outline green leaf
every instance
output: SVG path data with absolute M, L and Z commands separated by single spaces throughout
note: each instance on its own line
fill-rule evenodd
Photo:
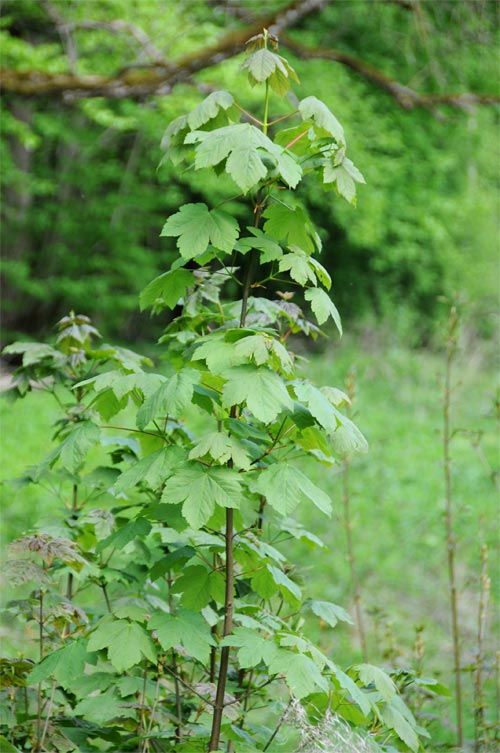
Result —
M 340 145 L 345 146 L 345 137 L 343 129 L 337 118 L 333 115 L 327 106 L 320 100 L 313 96 L 309 96 L 299 103 L 298 108 L 303 120 L 312 120 L 318 126 L 329 133 Z
M 351 420 L 342 414 L 331 402 L 337 398 L 329 399 L 331 396 L 328 390 L 332 388 L 323 388 L 324 392 L 305 381 L 295 381 L 293 387 L 298 400 L 306 404 L 310 412 L 322 427 L 328 432 L 334 451 L 342 455 L 354 452 L 364 452 L 369 448 L 366 440 L 360 431 Z
M 264 638 L 258 631 L 245 627 L 236 627 L 231 635 L 227 636 L 221 641 L 221 645 L 235 647 L 239 648 L 237 655 L 239 666 L 244 669 L 257 666 L 262 661 L 269 663 L 276 652 L 276 645 L 272 638 Z
M 233 217 L 220 210 L 209 210 L 205 203 L 190 203 L 182 206 L 178 212 L 170 216 L 164 226 L 160 235 L 178 237 L 177 245 L 182 256 L 186 259 L 191 259 L 201 255 L 206 251 L 210 243 L 218 249 L 227 253 L 231 252 L 238 236 L 238 223 Z
M 182 514 L 192 528 L 198 529 L 205 525 L 212 515 L 216 506 L 235 508 L 240 506 L 241 486 L 237 473 L 226 468 L 216 467 L 207 467 L 195 462 L 189 462 L 178 468 L 175 474 L 168 479 L 163 490 L 161 501 L 166 504 L 176 504 L 183 503 Z
M 253 237 L 251 236 L 240 238 L 234 248 L 241 253 L 246 253 L 253 248 L 258 249 L 261 253 L 260 255 L 261 263 L 267 263 L 278 259 L 283 256 L 283 252 L 281 246 L 271 238 L 265 235 L 263 231 L 257 228 L 247 228 L 253 233 Z
M 415 730 L 400 712 L 391 705 L 387 704 L 379 710 L 384 722 L 387 726 L 395 731 L 398 736 L 411 750 L 416 752 L 420 748 L 418 736 Z
M 188 654 L 201 662 L 206 663 L 210 653 L 210 649 L 215 643 L 207 623 L 199 613 L 180 608 L 175 614 L 170 614 L 158 612 L 153 615 L 149 622 L 149 628 L 155 630 L 162 648 L 167 651 L 181 644 Z
M 309 259 L 309 263 L 311 264 L 318 279 L 323 286 L 328 290 L 331 288 L 331 278 L 327 270 L 323 267 L 321 263 L 316 260 L 312 255 Z
M 260 83 L 265 81 L 274 73 L 277 68 L 281 70 L 287 77 L 288 73 L 280 56 L 267 49 L 263 48 L 251 54 L 243 64 L 241 68 L 248 69 L 249 73 L 255 82 Z
M 314 237 L 315 239 L 315 232 L 304 209 L 299 206 L 292 208 L 280 203 L 272 203 L 265 210 L 262 216 L 266 218 L 264 225 L 264 231 L 277 240 L 289 245 L 297 246 L 308 253 L 312 253 L 315 248 Z
M 140 482 L 147 483 L 151 488 L 155 489 L 159 487 L 172 472 L 176 465 L 183 461 L 185 457 L 183 450 L 179 447 L 172 446 L 158 450 L 148 455 L 140 460 L 120 475 L 113 488 L 116 494 L 130 489 Z
M 257 366 L 269 363 L 274 368 L 280 368 L 289 375 L 293 369 L 293 363 L 290 355 L 286 349 L 278 340 L 271 336 L 259 334 L 242 337 L 238 340 L 233 347 L 237 354 L 254 361 Z
M 177 570 L 195 555 L 195 550 L 189 546 L 182 546 L 176 549 L 175 549 L 164 556 L 154 564 L 149 573 L 149 578 L 153 582 L 166 574 L 169 570 L 173 569 Z
M 89 450 L 99 441 L 100 431 L 97 425 L 90 421 L 84 421 L 76 424 L 75 428 L 68 434 L 58 448 L 51 454 L 49 462 L 52 464 L 58 459 L 62 466 L 71 472 L 75 472 L 84 461 Z
M 284 599 L 294 607 L 297 607 L 300 603 L 302 599 L 302 595 L 301 590 L 298 585 L 291 580 L 283 571 L 276 567 L 270 565 L 266 565 L 266 569 L 271 575 L 273 579 Z
M 308 604 L 313 613 L 325 622 L 332 627 L 336 626 L 339 620 L 350 624 L 354 624 L 352 619 L 345 609 L 331 602 L 313 600 Z
M 358 706 L 364 715 L 367 716 L 371 713 L 371 703 L 368 695 L 361 690 L 351 677 L 338 668 L 333 662 L 329 661 L 328 665 L 337 681 L 340 686 L 341 687 L 348 692 L 352 699 Z
M 320 288 L 308 288 L 305 293 L 305 299 L 310 301 L 312 309 L 320 326 L 331 316 L 341 336 L 342 334 L 342 326 L 339 313 L 333 302 L 325 291 Z
M 208 455 L 215 461 L 221 464 L 225 464 L 230 460 L 232 460 L 234 467 L 246 470 L 250 469 L 251 461 L 244 448 L 235 437 L 230 436 L 223 432 L 212 432 L 201 439 L 189 453 L 189 459 L 193 459 L 202 458 Z
M 136 424 L 139 429 L 144 429 L 146 425 L 156 417 L 179 417 L 191 402 L 193 396 L 194 386 L 200 379 L 200 372 L 190 368 L 183 368 L 165 382 L 151 395 L 145 401 L 137 413 Z
M 136 623 L 125 620 L 114 620 L 106 619 L 100 622 L 96 630 L 91 634 L 87 647 L 89 651 L 96 651 L 107 648 L 108 658 L 118 672 L 122 672 L 139 663 L 144 656 L 152 662 L 156 662 L 156 652 L 150 637 L 144 629 Z
M 256 148 L 250 144 L 234 148 L 227 159 L 226 166 L 226 171 L 233 179 L 245 194 L 262 179 L 267 175 L 267 169 L 262 160 Z
M 378 667 L 368 664 L 361 664 L 354 667 L 358 671 L 361 682 L 367 686 L 373 684 L 381 695 L 384 700 L 388 702 L 396 695 L 397 691 L 396 687 L 390 676 Z
M 356 196 L 356 182 L 365 184 L 365 179 L 361 173 L 355 166 L 350 159 L 344 157 L 343 161 L 339 164 L 335 164 L 335 161 L 328 160 L 324 162 L 323 181 L 325 184 L 334 183 L 340 196 L 344 197 L 350 204 L 355 204 Z
M 274 91 L 281 96 L 287 92 L 290 86 L 290 78 L 298 81 L 297 75 L 286 59 L 277 54 L 272 52 L 266 48 L 262 48 L 251 54 L 244 63 L 242 67 L 248 69 L 249 75 L 249 80 L 252 86 L 258 83 L 268 81 Z
M 279 261 L 278 267 L 280 271 L 289 271 L 291 278 L 303 286 L 309 281 L 316 285 L 316 277 L 314 272 L 311 268 L 307 254 L 298 246 L 291 245 L 289 248 L 291 252 L 283 256 Z
M 251 584 L 252 590 L 264 599 L 269 599 L 279 592 L 279 588 L 273 576 L 266 565 L 256 571 L 251 580 Z
M 181 593 L 181 604 L 187 609 L 195 611 L 199 611 L 208 605 L 213 598 L 220 603 L 224 602 L 224 578 L 220 572 L 212 572 L 201 566 L 186 567 L 180 577 L 176 580 L 172 589 L 173 593 Z
M 37 364 L 49 357 L 57 361 L 61 362 L 64 358 L 62 354 L 51 346 L 45 343 L 27 342 L 14 342 L 4 348 L 2 354 L 23 354 L 22 366 L 25 367 Z
M 0 750 L 3 753 L 20 753 L 18 748 L 14 747 L 3 735 L 0 735 Z
M 194 352 L 192 356 L 192 361 L 205 360 L 208 369 L 214 374 L 222 374 L 227 368 L 241 364 L 245 361 L 245 358 L 237 353 L 232 343 L 229 343 L 221 339 L 214 334 L 199 345 Z
M 28 684 L 37 684 L 49 677 L 53 677 L 57 680 L 58 684 L 65 688 L 70 688 L 73 682 L 83 674 L 87 652 L 87 648 L 82 640 L 69 641 L 61 648 L 47 655 L 40 663 L 36 665 L 27 678 Z
M 258 368 L 248 365 L 244 365 L 228 369 L 223 373 L 227 381 L 223 387 L 222 400 L 224 407 L 230 407 L 245 403 L 248 409 L 256 418 L 264 423 L 271 423 L 283 409 L 292 409 L 293 404 L 284 383 L 279 376 L 269 369 L 262 367 Z
M 193 131 L 186 136 L 185 144 L 196 143 L 195 169 L 213 167 L 226 160 L 226 170 L 244 193 L 257 184 L 267 173 L 267 167 L 262 158 L 266 157 L 275 167 L 285 182 L 292 188 L 296 186 L 302 175 L 301 167 L 292 155 L 269 139 L 261 130 L 248 123 L 240 123 L 209 131 Z
M 74 707 L 74 715 L 84 717 L 90 721 L 99 724 L 103 724 L 115 718 L 133 716 L 133 712 L 131 708 L 126 706 L 122 701 L 115 696 L 113 690 L 110 690 L 105 693 L 88 697 L 83 699 Z
M 176 306 L 180 298 L 184 297 L 187 290 L 194 285 L 194 277 L 192 271 L 181 268 L 168 271 L 152 280 L 141 293 L 139 298 L 141 311 L 151 307 L 158 308 L 159 306 L 171 309 Z
M 228 92 L 224 90 L 220 90 L 211 93 L 187 115 L 187 122 L 190 129 L 194 130 L 205 124 L 217 116 L 220 110 L 228 110 L 234 103 L 233 96 Z
M 120 402 L 127 395 L 137 390 L 139 391 L 146 397 L 156 390 L 160 384 L 165 381 L 165 377 L 161 374 L 138 372 L 126 374 L 118 370 L 112 370 L 98 375 L 98 376 L 78 383 L 76 387 L 91 385 L 97 393 L 110 389 L 115 395 Z
M 257 480 L 252 486 L 253 490 L 266 497 L 267 502 L 275 509 L 283 515 L 287 515 L 293 511 L 302 500 L 308 499 L 327 515 L 331 515 L 331 502 L 326 493 L 312 483 L 308 477 L 298 469 L 285 462 L 278 462 L 261 471 Z
M 127 523 L 105 539 L 99 542 L 96 550 L 100 551 L 108 547 L 114 547 L 119 550 L 121 550 L 136 538 L 145 538 L 151 530 L 152 526 L 146 518 L 142 517 L 141 517 Z
M 319 689 L 326 692 L 328 688 L 328 684 L 314 661 L 306 656 L 281 649 L 275 654 L 275 656 L 268 666 L 271 673 L 283 674 L 290 690 L 295 697 L 299 699 L 304 698 Z
M 354 423 L 348 418 L 341 414 L 341 422 L 330 438 L 333 450 L 339 455 L 343 456 L 358 452 L 367 452 L 368 448 L 368 444 L 362 433 Z

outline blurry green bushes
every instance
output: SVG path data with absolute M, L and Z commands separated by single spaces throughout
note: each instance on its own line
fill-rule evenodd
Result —
M 195 84 L 180 84 L 169 94 L 142 99 L 63 99 L 52 96 L 27 97 L 6 93 L 3 100 L 1 157 L 3 193 L 2 216 L 4 339 L 20 332 L 41 336 L 49 323 L 71 308 L 90 314 L 106 334 L 130 340 L 144 337 L 153 326 L 149 317 L 137 314 L 137 294 L 151 278 L 170 264 L 173 242 L 158 235 L 166 215 L 184 201 L 209 199 L 212 204 L 236 192 L 227 179 L 206 180 L 202 197 L 192 186 L 192 175 L 163 164 L 151 181 L 161 157 L 160 139 L 169 121 L 204 97 L 202 88 L 231 86 L 241 60 L 232 58 L 197 75 Z M 323 228 L 324 259 L 333 277 L 335 296 L 344 317 L 390 319 L 395 327 L 400 321 L 417 338 L 426 337 L 432 328 L 438 296 L 458 290 L 466 292 L 486 334 L 497 291 L 495 249 L 495 175 L 498 156 L 494 108 L 488 106 L 405 110 L 384 91 L 340 64 L 325 60 L 296 60 L 304 90 L 318 94 L 350 128 L 347 136 L 354 161 L 363 165 L 368 186 L 361 188 L 357 211 L 319 195 L 312 184 L 306 187 L 308 206 L 315 222 Z M 366 2 L 332 4 L 288 33 L 307 47 L 339 48 L 422 92 L 494 91 L 497 84 L 494 4 L 485 2 L 424 4 L 411 11 L 398 3 Z M 203 2 L 88 0 L 81 3 L 51 0 L 50 9 L 66 22 L 121 19 L 138 24 L 169 59 L 209 45 L 230 28 L 241 28 L 244 22 L 227 11 L 225 3 Z M 4 2 L 1 36 L 4 66 L 55 72 L 68 71 L 68 43 L 48 13 L 46 4 L 32 0 Z M 78 71 L 108 75 L 142 57 L 133 39 L 101 29 L 77 29 L 71 32 Z M 254 0 L 235 4 L 254 17 L 281 3 Z

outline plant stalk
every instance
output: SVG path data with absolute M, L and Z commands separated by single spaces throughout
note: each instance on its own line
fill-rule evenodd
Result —
M 232 508 L 226 508 L 226 522 L 225 541 L 226 563 L 225 601 L 224 614 L 223 638 L 232 633 L 233 621 L 233 609 L 234 577 L 233 538 L 234 534 L 233 523 L 234 512 Z M 211 734 L 208 751 L 217 751 L 219 746 L 221 727 L 224 705 L 230 646 L 223 646 L 221 650 L 219 670 Z
M 452 366 L 456 349 L 456 343 L 458 323 L 458 316 L 456 308 L 452 306 L 450 313 L 445 368 L 445 375 L 443 393 L 443 464 L 445 495 L 445 520 L 449 590 L 454 667 L 455 685 L 456 719 L 457 747 L 463 747 L 463 715 L 461 671 L 460 631 L 459 627 L 456 570 L 456 543 L 454 527 L 451 463 L 451 423 L 450 419 Z
M 484 646 L 490 589 L 490 580 L 488 572 L 488 549 L 486 543 L 481 546 L 481 566 L 480 589 L 477 630 L 476 659 L 474 673 L 474 714 L 475 732 L 474 749 L 475 753 L 480 753 L 485 747 L 486 742 L 485 735 L 485 706 L 483 680 Z
M 73 483 L 72 493 L 71 519 L 75 519 L 77 511 L 78 505 L 78 485 Z M 66 597 L 70 602 L 73 596 L 73 592 L 74 578 L 73 573 L 69 572 L 67 580 Z
M 234 597 L 234 512 L 233 508 L 226 508 L 225 546 L 225 592 L 223 638 L 232 633 L 233 623 Z M 223 646 L 221 650 L 216 693 L 210 740 L 208 749 L 209 753 L 219 750 L 220 735 L 223 713 L 229 660 L 230 646 Z M 239 324 L 240 328 L 245 327 L 251 285 L 258 257 L 254 248 L 247 270 L 243 290 L 241 311 Z M 267 134 L 268 126 L 269 96 L 269 86 L 266 80 L 264 108 L 263 133 Z M 258 227 L 265 205 L 265 201 L 257 201 L 254 210 L 254 226 Z M 233 407 L 231 414 L 233 418 L 237 416 L 237 410 Z M 265 44 L 267 47 L 267 39 L 265 35 Z

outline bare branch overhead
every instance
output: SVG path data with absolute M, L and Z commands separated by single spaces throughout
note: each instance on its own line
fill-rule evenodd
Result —
M 295 0 L 284 8 L 258 18 L 251 24 L 242 29 L 225 34 L 216 44 L 188 54 L 170 63 L 166 61 L 152 66 L 132 69 L 128 68 L 111 77 L 97 75 L 55 74 L 38 71 L 20 71 L 12 69 L 0 69 L 0 86 L 5 90 L 26 95 L 64 95 L 69 93 L 74 97 L 86 97 L 103 96 L 111 98 L 142 97 L 147 95 L 168 93 L 175 84 L 189 79 L 194 73 L 217 64 L 241 52 L 248 38 L 266 28 L 270 29 L 274 34 L 278 34 L 288 27 L 298 23 L 301 19 L 325 6 L 331 0 Z
M 241 52 L 248 38 L 266 28 L 280 36 L 280 41 L 300 58 L 330 60 L 345 66 L 387 93 L 404 109 L 423 108 L 435 110 L 440 104 L 466 109 L 474 105 L 500 103 L 500 97 L 494 94 L 473 92 L 433 94 L 421 93 L 389 77 L 382 71 L 359 58 L 334 48 L 310 48 L 283 34 L 286 29 L 294 26 L 307 15 L 321 10 L 330 0 L 295 0 L 283 9 L 258 18 L 243 28 L 226 34 L 215 44 L 188 54 L 174 61 L 167 60 L 142 29 L 133 24 L 119 19 L 107 22 L 89 20 L 62 26 L 59 20 L 60 31 L 67 33 L 77 28 L 92 29 L 105 29 L 113 33 L 129 33 L 153 63 L 137 67 L 126 67 L 112 77 L 71 73 L 56 74 L 39 71 L 22 71 L 11 69 L 0 69 L 0 85 L 4 90 L 27 96 L 54 95 L 69 99 L 100 96 L 111 98 L 137 98 L 169 93 L 176 84 L 190 81 L 193 74 L 213 66 Z
M 310 48 L 282 34 L 280 42 L 300 58 L 305 59 L 323 59 L 338 62 L 387 92 L 405 109 L 420 107 L 433 110 L 437 105 L 447 105 L 465 109 L 474 105 L 483 104 L 500 104 L 500 99 L 498 95 L 483 93 L 449 93 L 431 94 L 421 93 L 391 78 L 381 71 L 373 66 L 356 57 L 333 48 Z

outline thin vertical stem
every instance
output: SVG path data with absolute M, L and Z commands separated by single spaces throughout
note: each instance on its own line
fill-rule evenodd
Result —
M 443 393 L 443 464 L 445 495 L 445 521 L 447 552 L 447 559 L 453 651 L 455 686 L 457 741 L 458 748 L 463 746 L 463 719 L 460 638 L 456 573 L 456 541 L 454 531 L 451 461 L 451 423 L 450 419 L 452 366 L 456 349 L 458 318 L 456 307 L 452 307 L 450 313 L 445 368 L 445 373 Z
M 273 732 L 264 747 L 262 751 L 267 751 L 279 732 L 282 726 L 292 702 L 292 700 L 290 699 L 277 724 Z
M 178 676 L 177 654 L 174 648 L 171 649 L 171 668 L 174 681 L 175 702 L 176 710 L 176 716 L 175 737 L 178 743 L 182 738 L 182 726 L 183 722 L 182 713 L 182 708 L 180 686 Z M 169 570 L 167 575 L 168 595 L 168 600 L 170 613 L 173 614 L 172 583 L 173 583 L 171 571 Z
M 51 689 L 51 693 L 49 701 L 47 708 L 45 724 L 38 744 L 40 750 L 42 750 L 47 732 L 52 712 L 56 687 L 56 680 L 53 680 Z
M 234 512 L 232 508 L 226 508 L 225 542 L 225 590 L 223 638 L 232 633 L 233 625 L 234 597 Z M 216 693 L 210 740 L 208 748 L 209 753 L 219 749 L 220 738 L 228 671 L 230 646 L 222 646 L 220 654 L 220 659 Z M 240 328 L 245 327 L 248 307 L 248 300 L 255 268 L 257 264 L 257 254 L 253 248 L 243 287 L 241 312 L 239 324 Z M 269 98 L 269 84 L 266 80 L 265 90 L 263 132 L 267 134 L 268 126 Z M 257 200 L 254 210 L 254 224 L 257 228 L 266 202 L 265 200 Z M 230 414 L 234 419 L 237 415 L 237 409 L 233 407 Z M 264 30 L 264 46 L 267 46 L 267 32 Z
M 265 97 L 264 108 L 263 129 L 262 127 L 263 133 L 267 135 L 268 129 L 268 122 L 269 100 L 269 83 L 266 79 L 265 86 Z
M 474 712 L 475 732 L 474 751 L 478 753 L 482 750 L 486 742 L 485 737 L 485 708 L 483 683 L 484 643 L 490 588 L 490 579 L 488 573 L 488 549 L 486 543 L 481 546 L 481 566 L 480 589 L 477 630 L 476 659 L 474 673 Z
M 71 515 L 71 519 L 75 519 L 78 507 L 78 485 L 75 483 L 72 488 L 72 496 Z M 73 594 L 73 590 L 74 578 L 73 573 L 70 572 L 68 575 L 66 591 L 66 597 L 68 600 L 72 600 Z
M 226 520 L 225 543 L 226 561 L 225 565 L 226 575 L 223 638 L 232 632 L 233 622 L 234 573 L 233 544 L 234 531 L 233 522 L 234 512 L 232 508 L 226 508 Z M 223 711 L 229 659 L 229 646 L 223 646 L 221 650 L 219 671 L 209 747 L 208 751 L 217 751 L 219 747 L 220 735 Z
M 112 609 L 107 590 L 107 586 L 105 582 L 103 580 L 100 584 L 101 589 L 104 597 L 107 609 L 109 613 L 112 613 Z
M 42 589 L 39 590 L 39 611 L 38 615 L 39 635 L 39 661 L 42 661 L 44 657 L 44 626 L 43 611 L 44 593 Z M 37 688 L 37 722 L 36 726 L 37 732 L 37 741 L 35 747 L 35 751 L 39 751 L 41 748 L 42 736 L 42 729 L 41 725 L 42 721 L 42 687 L 40 682 Z

